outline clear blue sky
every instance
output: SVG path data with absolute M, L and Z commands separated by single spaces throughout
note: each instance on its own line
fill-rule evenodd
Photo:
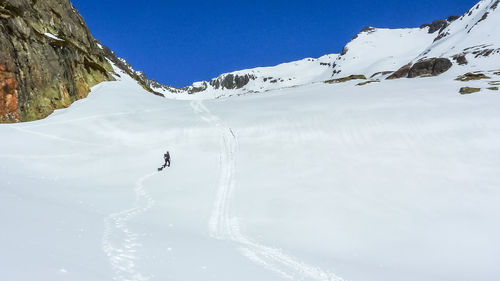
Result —
M 340 52 L 345 44 L 365 26 L 396 28 L 401 27 L 416 27 L 422 24 L 454 14 L 462 14 L 480 0 L 421 0 L 415 1 L 389 0 L 385 1 L 295 0 L 282 1 L 270 0 L 200 1 L 178 0 L 71 0 L 74 5 L 84 17 L 94 36 L 120 56 L 126 59 L 138 70 L 142 70 L 150 77 L 168 85 L 184 86 L 196 81 L 207 80 L 225 72 L 260 66 L 268 66 L 308 57 L 318 57 L 325 54 Z

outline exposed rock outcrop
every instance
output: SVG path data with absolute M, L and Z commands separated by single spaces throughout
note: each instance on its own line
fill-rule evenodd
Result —
M 467 73 L 465 74 L 460 76 L 455 80 L 460 81 L 464 81 L 462 82 L 477 80 L 485 79 L 489 79 L 491 78 L 482 73 Z
M 67 107 L 76 100 L 86 97 L 90 91 L 90 87 L 100 82 L 114 79 L 109 73 L 113 71 L 111 65 L 107 62 L 104 52 L 95 41 L 81 17 L 68 0 L 47 0 L 41 1 L 19 0 L 0 0 L 0 122 L 13 122 L 34 120 L 46 117 L 55 109 Z
M 468 63 L 467 59 L 466 58 L 465 54 L 459 54 L 454 56 L 453 55 L 453 59 L 460 65 L 467 65 Z
M 330 84 L 338 83 L 342 83 L 347 82 L 353 80 L 366 80 L 367 78 L 363 75 L 350 75 L 350 76 L 334 79 L 328 80 L 324 82 Z
M 466 87 L 462 87 L 459 91 L 460 94 L 464 95 L 476 93 L 481 91 L 481 88 Z
M 242 88 L 247 85 L 250 81 L 250 80 L 254 80 L 257 78 L 253 75 L 248 74 L 242 75 L 227 74 L 213 79 L 208 83 L 215 89 L 238 89 Z
M 388 80 L 402 78 L 409 78 L 424 77 L 437 76 L 447 71 L 451 68 L 453 64 L 449 59 L 445 58 L 432 58 L 428 59 L 421 60 L 414 64 L 410 63 L 402 67 L 387 78 Z
M 441 20 L 437 20 L 433 22 L 428 24 L 424 24 L 420 26 L 420 28 L 424 28 L 429 27 L 429 31 L 428 32 L 432 34 L 438 31 L 440 32 L 444 30 L 450 23 L 460 18 L 460 16 L 452 15 L 454 16 L 451 16 L 446 19 Z
M 386 78 L 388 80 L 397 79 L 401 78 L 408 77 L 408 74 L 412 66 L 412 64 L 410 63 L 408 64 L 403 66 L 399 69 L 393 73 L 393 74 Z
M 437 76 L 447 71 L 452 67 L 452 63 L 449 59 L 445 58 L 433 58 L 429 59 L 426 59 L 418 62 L 413 65 L 410 70 L 408 74 L 408 78 L 422 77 Z

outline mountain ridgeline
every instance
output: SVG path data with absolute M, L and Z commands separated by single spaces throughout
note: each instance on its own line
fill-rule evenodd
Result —
M 147 78 L 143 72 L 136 71 L 124 60 L 119 58 L 109 49 L 94 39 L 83 19 L 68 0 L 0 0 L 0 122 L 5 123 L 37 120 L 46 117 L 56 109 L 68 107 L 75 101 L 87 97 L 91 87 L 101 82 L 115 80 L 116 74 L 113 67 L 121 69 L 154 95 L 176 98 L 195 94 L 210 98 L 260 92 L 320 82 L 336 83 L 359 79 L 366 80 L 361 85 L 395 79 L 435 76 L 442 74 L 453 68 L 468 71 L 480 71 L 486 69 L 474 69 L 477 60 L 483 60 L 485 66 L 491 61 L 491 70 L 499 67 L 489 58 L 500 55 L 500 37 L 494 28 L 500 24 L 499 0 L 482 0 L 462 16 L 454 16 L 415 28 L 393 29 L 365 28 L 348 43 L 340 54 L 332 54 L 317 58 L 309 58 L 272 67 L 264 67 L 227 73 L 208 81 L 197 82 L 190 86 L 181 88 L 168 86 Z

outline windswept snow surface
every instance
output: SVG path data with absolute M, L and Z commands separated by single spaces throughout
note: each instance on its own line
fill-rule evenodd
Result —
M 456 73 L 434 78 L 394 80 L 357 87 L 353 82 L 332 85 L 320 83 L 264 93 L 207 101 L 186 101 L 162 99 L 146 92 L 123 72 L 119 81 L 103 83 L 95 87 L 88 98 L 37 122 L 0 126 L 2 141 L 0 152 L 0 275 L 2 280 L 30 281 L 34 280 L 67 281 L 109 280 L 126 281 L 164 280 L 181 281 L 275 281 L 279 280 L 422 281 L 488 281 L 500 279 L 499 257 L 500 169 L 500 93 L 486 90 L 464 97 L 456 93 L 462 82 L 452 81 Z M 172 152 L 172 167 L 158 174 L 165 150 Z

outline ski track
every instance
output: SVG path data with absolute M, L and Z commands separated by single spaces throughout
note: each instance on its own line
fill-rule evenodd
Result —
M 85 142 L 83 141 L 66 138 L 61 137 L 49 134 L 33 131 L 26 129 L 28 128 L 20 127 L 10 127 L 13 129 L 24 133 L 42 137 L 62 142 L 69 143 L 77 144 L 81 145 L 82 144 L 92 146 L 96 146 L 101 147 L 104 145 L 97 143 Z
M 138 258 L 136 254 L 138 250 L 142 245 L 139 240 L 143 235 L 132 232 L 128 226 L 128 222 L 134 218 L 148 211 L 154 206 L 155 202 L 151 196 L 146 191 L 144 187 L 144 182 L 158 173 L 152 173 L 142 177 L 136 181 L 135 186 L 136 202 L 133 208 L 111 214 L 104 219 L 104 232 L 102 240 L 102 244 L 103 250 L 108 257 L 114 274 L 112 280 L 119 281 L 146 281 L 151 279 L 151 276 L 145 276 L 137 269 L 136 262 Z
M 232 215 L 230 206 L 231 200 L 236 184 L 235 180 L 236 162 L 236 157 L 239 145 L 236 135 L 231 128 L 226 127 L 220 118 L 213 114 L 204 106 L 202 101 L 192 101 L 191 105 L 195 112 L 205 121 L 215 126 L 221 132 L 221 147 L 220 166 L 221 170 L 218 189 L 212 214 L 209 223 L 209 233 L 211 237 L 220 240 L 231 241 L 239 245 L 242 254 L 250 260 L 279 275 L 284 279 L 295 280 L 341 281 L 345 280 L 332 273 L 324 270 L 318 267 L 306 264 L 284 253 L 279 249 L 274 248 L 263 245 L 243 235 L 237 218 Z

